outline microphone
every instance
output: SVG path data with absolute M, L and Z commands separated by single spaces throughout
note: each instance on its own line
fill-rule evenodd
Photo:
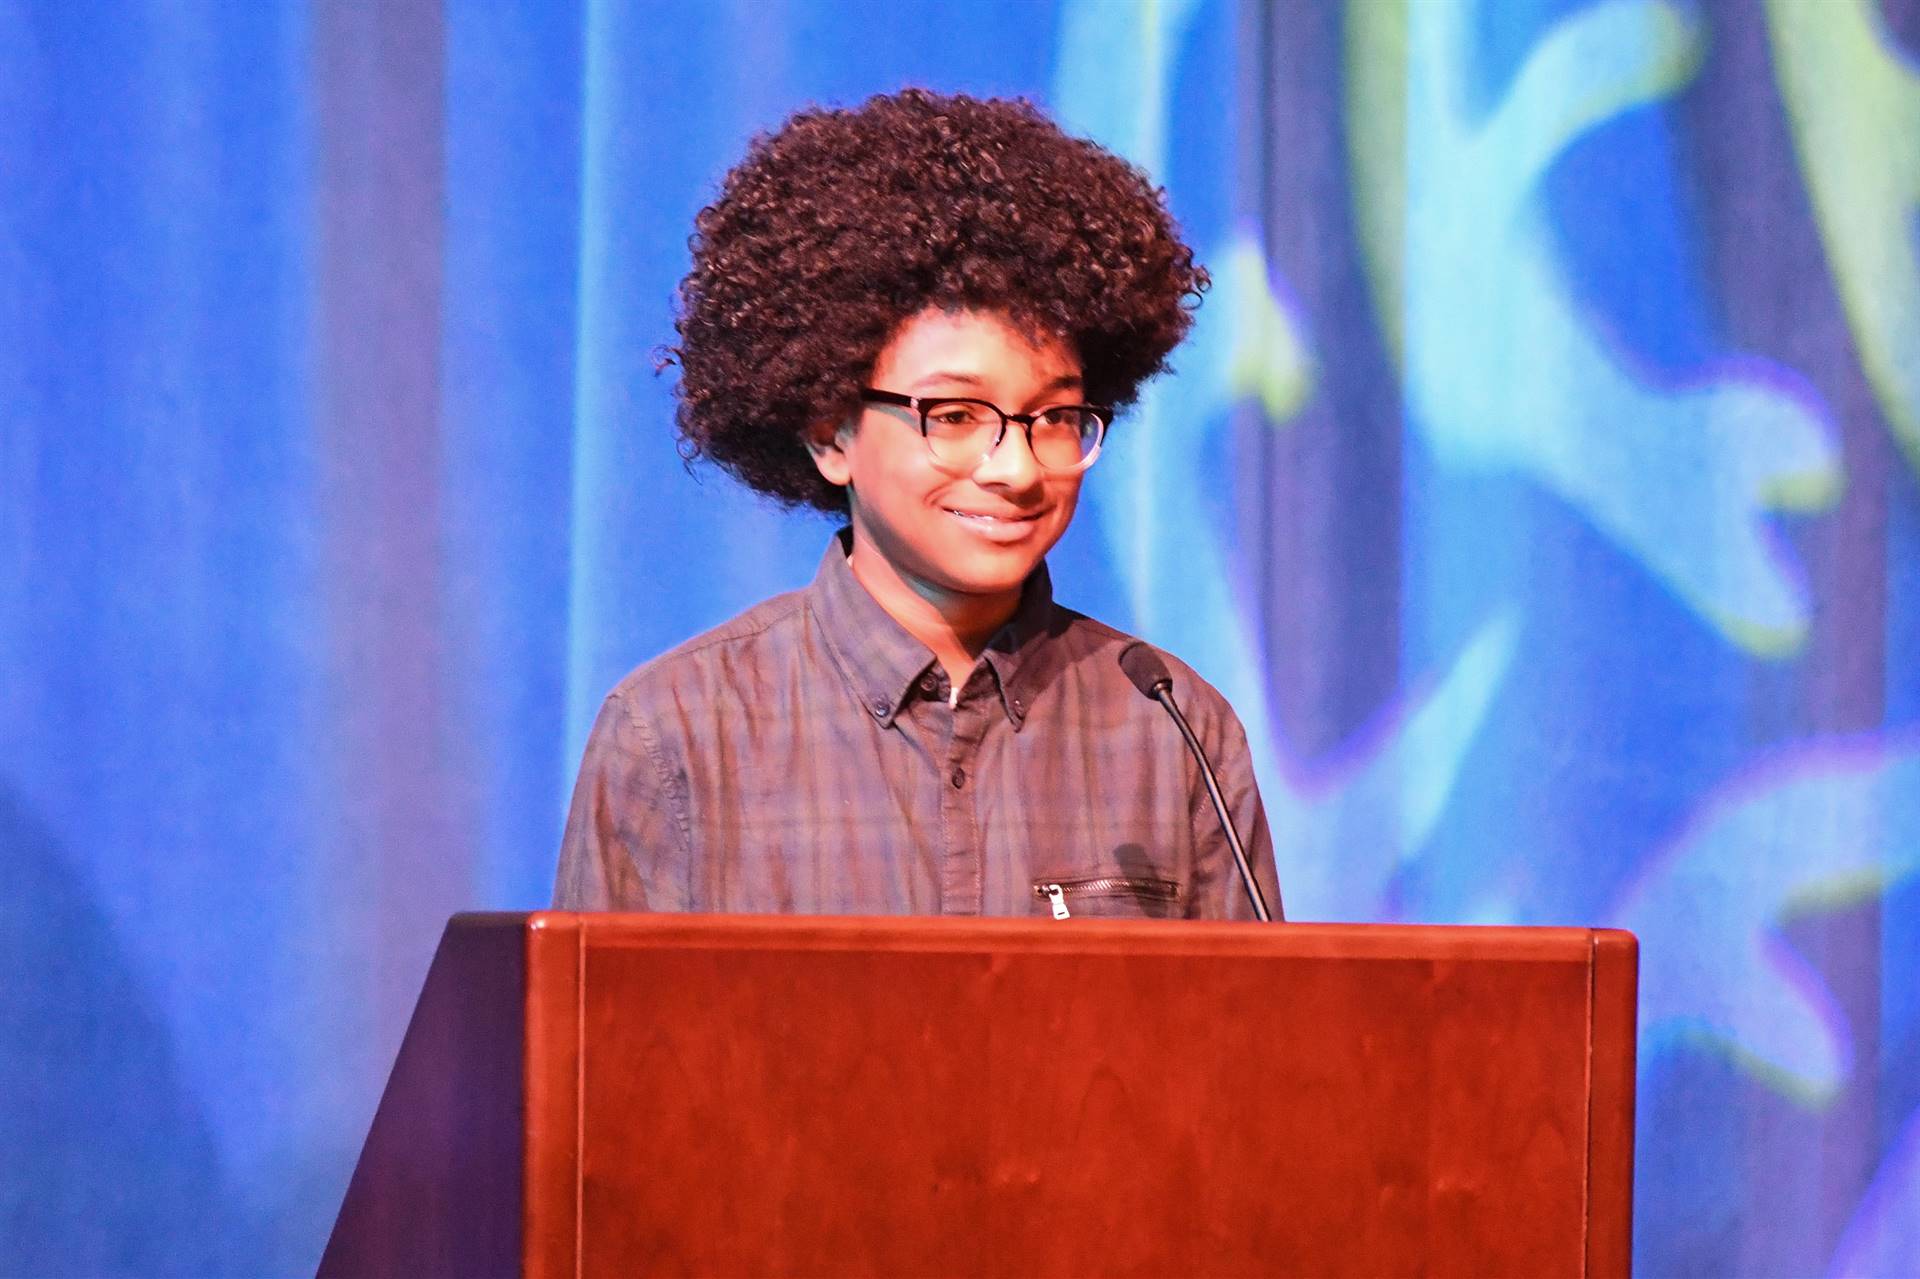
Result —
M 1157 653 L 1144 642 L 1134 641 L 1123 648 L 1118 659 L 1122 671 L 1142 695 L 1161 704 L 1172 717 L 1198 764 L 1207 790 L 1227 840 L 1240 876 L 1258 921 L 1270 922 L 1271 914 L 1254 876 L 1241 841 L 1234 827 L 1216 776 L 1194 732 L 1172 697 L 1172 676 Z

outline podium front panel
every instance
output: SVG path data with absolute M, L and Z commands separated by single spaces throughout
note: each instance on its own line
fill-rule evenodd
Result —
M 1161 923 L 542 916 L 576 987 L 577 1023 L 549 1017 L 545 1041 L 528 1043 L 529 1086 L 550 1075 L 552 1097 L 573 1089 L 578 1178 L 548 1177 L 550 1220 L 577 1219 L 578 1272 L 777 1274 L 1578 1274 L 1624 1272 L 1631 1151 L 1631 938 L 1586 930 L 1280 926 Z M 1627 983 L 1625 1040 L 1617 1023 L 1620 982 Z

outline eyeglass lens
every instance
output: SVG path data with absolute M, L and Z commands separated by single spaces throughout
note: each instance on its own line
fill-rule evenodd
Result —
M 926 402 L 922 407 L 925 438 L 937 464 L 967 469 L 978 464 L 992 449 L 1003 428 L 1019 429 L 1017 425 L 1006 421 L 996 406 L 983 401 L 949 399 Z M 1098 415 L 1082 406 L 1059 406 L 1043 410 L 1027 431 L 1036 462 L 1045 469 L 1069 471 L 1079 469 L 1100 442 L 1103 427 Z

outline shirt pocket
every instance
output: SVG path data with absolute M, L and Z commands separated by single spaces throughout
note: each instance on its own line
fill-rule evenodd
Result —
M 1160 918 L 1184 916 L 1184 886 L 1176 880 L 1155 877 L 1114 875 L 1097 877 L 1039 878 L 1033 881 L 1033 891 L 1039 913 L 1061 919 L 1079 917 Z

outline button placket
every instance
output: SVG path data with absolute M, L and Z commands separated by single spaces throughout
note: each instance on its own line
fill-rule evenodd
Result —
M 942 825 L 944 840 L 942 876 L 942 913 L 976 915 L 983 909 L 984 850 L 981 846 L 979 819 L 975 810 L 977 794 L 966 787 L 971 765 L 980 748 L 989 703 L 984 698 L 963 699 L 949 719 L 945 772 L 947 785 L 941 788 Z

